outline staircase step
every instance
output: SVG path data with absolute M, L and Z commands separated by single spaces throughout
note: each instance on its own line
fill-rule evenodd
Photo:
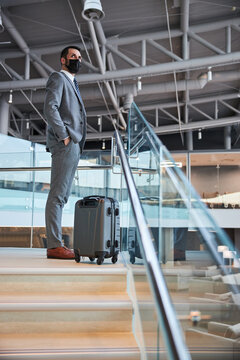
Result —
M 46 249 L 4 249 L 0 254 L 0 359 L 9 360 L 62 359 L 67 360 L 71 359 L 114 360 L 126 359 L 131 360 L 140 360 L 140 353 L 132 331 L 132 303 L 127 293 L 127 269 L 121 261 L 120 255 L 118 264 L 112 264 L 108 258 L 101 267 L 85 258 L 80 264 L 74 261 L 46 259 Z
M 0 295 L 11 294 L 53 294 L 89 294 L 90 297 L 93 294 L 107 294 L 112 293 L 119 294 L 126 291 L 126 273 L 110 272 L 109 271 L 105 272 L 97 270 L 89 272 L 84 271 L 80 272 L 75 272 L 72 274 L 65 274 L 61 273 L 55 274 L 51 273 L 39 274 L 24 274 L 14 269 L 16 274 L 0 274 Z
M 60 302 L 56 303 L 52 302 L 10 303 L 0 303 L 0 334 L 21 333 L 25 334 L 34 333 L 52 333 L 56 332 L 61 333 L 68 331 L 72 333 L 77 332 L 96 332 L 107 331 L 128 332 L 131 330 L 132 312 L 132 305 L 130 301 L 106 301 L 102 302 L 90 300 L 86 302 L 82 301 L 76 302 Z
M 86 334 L 82 333 L 73 334 L 65 332 L 67 333 L 60 334 L 56 333 L 48 335 L 44 334 L 29 334 L 25 335 L 21 334 L 15 335 L 4 335 L 0 337 L 0 359 L 9 360 L 15 359 L 19 360 L 25 359 L 29 359 L 33 360 L 38 359 L 91 359 L 101 360 L 106 359 L 118 360 L 123 359 L 136 360 L 140 360 L 140 354 L 133 335 L 131 332 L 127 333 L 115 332 L 117 333 L 111 333 L 106 332 Z

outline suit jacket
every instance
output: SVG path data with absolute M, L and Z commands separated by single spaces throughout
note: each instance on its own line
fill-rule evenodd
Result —
M 47 148 L 51 149 L 55 145 L 59 142 L 70 136 L 74 143 L 80 143 L 81 148 L 83 148 L 86 135 L 86 112 L 82 100 L 78 95 L 73 82 L 62 72 L 53 72 L 49 78 L 46 87 L 46 93 L 44 105 L 44 114 L 48 124 L 47 133 Z

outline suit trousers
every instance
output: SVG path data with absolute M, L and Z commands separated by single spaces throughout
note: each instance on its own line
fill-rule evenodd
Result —
M 51 183 L 45 210 L 46 233 L 47 237 L 47 249 L 63 246 L 62 239 L 62 213 L 64 205 L 66 204 L 70 195 L 71 188 L 76 169 L 80 158 L 80 147 L 78 143 L 76 145 L 72 140 L 66 147 L 62 141 L 53 146 L 50 150 L 52 154 Z

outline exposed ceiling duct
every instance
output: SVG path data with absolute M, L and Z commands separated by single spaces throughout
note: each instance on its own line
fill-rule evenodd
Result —
M 121 85 L 116 85 L 117 94 L 120 98 L 130 93 L 134 96 L 142 96 L 151 94 L 155 94 L 175 92 L 175 84 L 172 80 L 172 82 L 152 83 L 144 83 L 140 91 L 137 90 L 137 84 Z M 0 92 L 9 91 L 9 87 L 10 88 L 16 91 L 23 89 L 30 89 L 35 90 L 40 89 L 44 89 L 46 85 L 47 79 L 33 79 L 31 80 L 18 80 L 14 81 L 0 82 Z M 204 88 L 208 82 L 207 73 L 203 73 L 198 79 L 194 80 L 179 80 L 177 83 L 177 87 L 178 91 L 193 90 L 199 90 Z M 218 82 L 223 82 L 233 80 L 240 80 L 240 71 L 226 71 L 224 72 L 213 72 L 211 83 Z M 83 97 L 87 100 L 92 99 L 97 99 L 101 98 L 101 92 L 97 87 L 87 88 L 82 87 L 81 89 Z M 43 93 L 36 96 L 37 103 L 43 101 Z M 105 90 L 104 94 L 107 98 L 108 94 Z

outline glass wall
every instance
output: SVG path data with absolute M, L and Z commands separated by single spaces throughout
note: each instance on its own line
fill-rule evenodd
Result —
M 44 145 L 34 144 L 27 141 L 10 137 L 4 135 L 0 135 L 0 199 L 0 246 L 29 247 L 46 247 L 45 220 L 44 210 L 50 186 L 51 153 L 46 152 Z M 108 195 L 119 199 L 119 191 L 120 185 L 112 171 L 107 170 L 111 167 L 112 156 L 110 151 L 105 151 L 97 152 L 89 151 L 84 152 L 75 175 L 70 198 L 63 211 L 63 239 L 66 245 L 72 247 L 72 241 L 73 215 L 76 201 L 80 198 L 91 195 Z M 30 170 L 34 167 L 35 171 Z
M 191 183 L 199 193 L 204 202 L 211 208 L 240 209 L 240 184 L 239 180 L 240 176 L 240 152 L 229 152 L 227 153 L 193 153 L 190 155 L 191 165 Z

